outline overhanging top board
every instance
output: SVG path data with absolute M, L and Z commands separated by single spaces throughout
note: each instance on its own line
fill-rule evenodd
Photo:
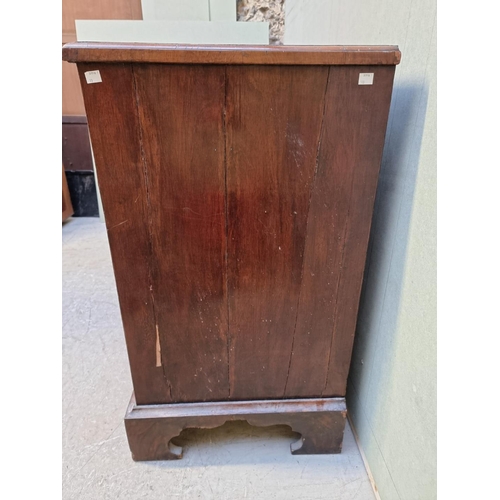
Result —
M 63 60 L 71 62 L 110 62 L 184 64 L 284 65 L 396 65 L 400 63 L 401 54 L 397 46 L 273 46 L 265 45 L 259 46 L 237 45 L 183 45 L 130 43 L 76 42 L 67 44 L 63 48 Z

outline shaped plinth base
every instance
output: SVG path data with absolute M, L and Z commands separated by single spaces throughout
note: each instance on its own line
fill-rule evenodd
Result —
M 256 426 L 289 425 L 292 430 L 301 434 L 301 439 L 291 444 L 291 454 L 333 454 L 341 452 L 346 415 L 345 398 L 332 398 L 218 402 L 147 405 L 136 405 L 133 395 L 125 417 L 125 425 L 129 444 L 133 459 L 139 461 L 182 459 L 182 448 L 169 442 L 187 428 L 215 428 L 223 425 L 226 421 L 245 420 L 251 425 Z

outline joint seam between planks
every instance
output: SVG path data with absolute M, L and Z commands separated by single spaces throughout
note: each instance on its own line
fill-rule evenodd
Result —
M 325 88 L 322 105 L 323 109 L 319 131 L 317 151 L 314 171 L 310 186 L 308 203 L 306 225 L 302 261 L 300 281 L 301 286 L 300 287 L 297 301 L 296 314 L 292 340 L 291 350 L 289 359 L 288 368 L 283 395 L 285 397 L 291 368 L 295 339 L 301 295 L 303 284 L 304 267 L 305 259 L 305 254 L 307 243 L 307 239 L 309 220 L 309 216 L 313 192 L 315 186 L 319 162 L 319 157 L 321 144 L 323 133 L 323 127 L 326 110 L 326 96 L 329 84 L 331 67 L 329 65 L 328 69 Z
M 227 367 L 228 389 L 228 398 L 231 398 L 230 358 L 231 352 L 230 321 L 230 313 L 228 273 L 228 256 L 229 234 L 228 198 L 228 188 L 227 179 L 228 175 L 227 158 L 227 95 L 228 83 L 227 66 L 224 66 L 224 91 L 223 114 L 224 158 L 224 192 L 225 214 L 225 237 L 226 241 L 225 256 L 225 284 L 226 288 L 227 318 L 226 344 L 227 354 Z
M 156 350 L 155 354 L 156 360 L 156 367 L 161 367 L 164 379 L 168 388 L 170 398 L 173 399 L 171 385 L 168 379 L 165 366 L 161 359 L 161 342 L 159 330 L 158 319 L 156 308 L 154 295 L 152 262 L 153 256 L 153 242 L 152 219 L 151 200 L 150 195 L 149 180 L 146 157 L 145 156 L 143 134 L 140 116 L 140 106 L 136 75 L 133 64 L 130 64 L 134 89 L 134 93 L 137 117 L 138 122 L 140 151 L 143 168 L 143 172 L 146 195 L 146 202 L 148 225 L 148 231 L 149 261 L 148 265 L 149 287 L 152 303 L 153 316 L 155 321 L 156 343 Z
M 336 335 L 337 325 L 339 290 L 343 275 L 345 252 L 347 241 L 347 231 L 350 226 L 349 222 L 351 211 L 351 204 L 354 186 L 354 166 L 351 170 L 351 178 L 350 189 L 347 212 L 344 223 L 343 235 L 342 240 L 343 241 L 340 259 L 340 268 L 337 282 L 335 300 L 332 332 L 330 342 L 329 355 L 325 380 L 325 384 L 322 393 L 322 397 L 327 389 L 328 385 L 334 339 Z

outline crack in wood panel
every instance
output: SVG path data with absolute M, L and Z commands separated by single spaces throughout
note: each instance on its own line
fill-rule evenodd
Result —
M 153 264 L 155 257 L 153 246 L 153 228 L 151 200 L 148 171 L 144 147 L 143 127 L 141 119 L 139 96 L 137 88 L 137 80 L 136 73 L 132 64 L 131 69 L 133 77 L 135 104 L 136 102 L 136 110 L 139 127 L 139 136 L 140 152 L 143 168 L 144 182 L 146 194 L 147 215 L 148 241 L 150 255 L 148 264 L 149 274 L 149 288 L 151 297 L 155 326 L 156 339 L 155 344 L 156 349 L 155 351 L 156 367 L 161 367 L 164 380 L 170 396 L 170 400 L 173 400 L 172 389 L 167 373 L 165 364 L 161 360 L 161 338 L 159 329 L 158 316 L 156 308 L 154 287 L 153 282 Z
M 226 221 L 224 153 L 224 68 L 213 66 L 164 66 L 151 64 L 137 66 L 136 75 L 140 120 L 142 124 L 150 201 L 153 265 L 152 274 L 156 316 L 160 336 L 162 364 L 174 401 L 183 402 L 227 399 L 229 390 L 227 354 L 228 346 L 227 332 L 226 265 Z
M 232 346 L 231 361 L 233 399 L 283 398 L 292 348 L 297 308 L 300 298 L 311 184 L 314 177 L 328 71 L 327 67 L 311 67 L 301 71 L 294 67 L 230 67 L 228 95 L 228 147 L 229 267 L 229 290 Z
M 283 397 L 286 396 L 287 389 L 294 350 L 296 332 L 299 312 L 300 303 L 303 287 L 303 279 L 305 260 L 305 251 L 308 239 L 309 216 L 312 198 L 316 182 L 321 144 L 322 137 L 324 132 L 324 120 L 326 109 L 326 96 L 328 88 L 330 76 L 330 67 L 328 67 L 325 86 L 322 103 L 323 112 L 322 112 L 317 143 L 318 143 L 313 178 L 310 184 L 309 199 L 307 209 L 307 219 L 305 232 L 304 245 L 302 256 L 301 278 L 300 279 L 301 286 L 297 300 L 295 323 L 292 338 L 292 344 L 284 390 L 283 391 Z
M 231 340 L 229 296 L 228 275 L 228 255 L 229 229 L 228 206 L 227 168 L 228 170 L 227 161 L 227 91 L 228 83 L 227 66 L 224 66 L 224 94 L 223 117 L 224 152 L 224 197 L 225 219 L 225 278 L 227 326 L 227 343 L 227 368 L 228 390 L 228 399 L 231 399 L 231 368 L 230 366 Z

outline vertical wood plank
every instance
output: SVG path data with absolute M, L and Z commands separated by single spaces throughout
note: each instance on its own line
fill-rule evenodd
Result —
M 157 318 L 161 362 L 164 368 L 173 400 L 179 402 L 217 400 L 229 398 L 227 325 L 225 180 L 224 157 L 224 118 L 225 68 L 221 66 L 152 65 L 134 65 L 139 114 L 142 128 L 141 146 L 146 166 L 150 216 L 150 231 L 154 264 L 152 284 Z
M 338 67 L 159 65 L 79 64 L 101 189 L 136 397 L 139 404 L 217 400 L 344 396 L 374 200 L 390 101 L 394 67 L 366 66 Z M 83 71 L 100 69 L 103 82 L 87 85 Z M 374 72 L 374 85 L 358 86 L 359 72 Z
M 98 172 L 103 205 L 106 215 L 106 223 L 115 276 L 135 393 L 138 404 L 149 404 L 171 401 L 162 369 L 156 366 L 155 351 L 156 340 L 154 310 L 150 291 L 151 275 L 151 256 L 148 231 L 148 213 L 143 161 L 141 157 L 140 134 L 132 70 L 130 65 L 120 64 L 79 64 L 78 66 L 85 103 L 90 134 L 94 150 L 96 168 Z M 87 84 L 83 72 L 93 70 L 100 70 L 102 83 Z
M 363 277 L 377 185 L 382 157 L 393 85 L 395 67 L 372 66 L 364 69 L 344 68 L 344 79 L 338 90 L 337 99 L 347 98 L 349 103 L 357 93 L 356 99 L 346 112 L 345 126 L 357 119 L 357 126 L 350 138 L 353 144 L 352 163 L 355 169 L 352 182 L 349 218 L 345 234 L 345 243 L 335 311 L 335 318 L 327 377 L 324 391 L 324 396 L 345 395 L 348 375 L 356 326 L 358 309 Z M 359 72 L 374 73 L 374 85 L 357 86 Z
M 304 272 L 294 345 L 285 392 L 285 397 L 343 396 L 349 367 L 373 207 L 391 96 L 394 67 L 339 67 L 331 66 L 318 161 L 318 170 L 312 195 L 308 223 L 308 234 L 305 252 Z M 358 86 L 360 72 L 374 74 L 374 85 Z
M 228 232 L 228 280 L 230 331 L 230 375 L 232 399 L 249 399 L 282 397 L 288 370 L 303 270 L 303 254 L 306 237 L 306 226 L 311 184 L 314 174 L 328 67 L 287 67 L 229 66 L 227 70 L 227 146 Z

